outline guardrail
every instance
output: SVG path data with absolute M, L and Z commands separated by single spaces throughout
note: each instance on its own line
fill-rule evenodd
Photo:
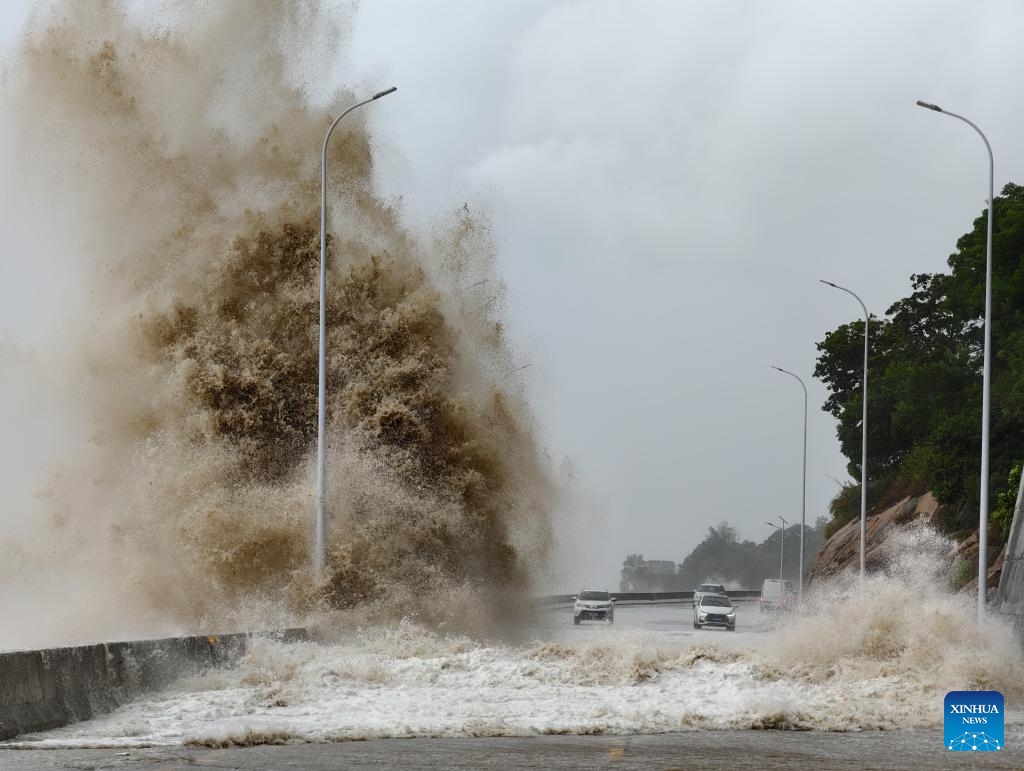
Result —
M 632 602 L 648 602 L 693 600 L 694 591 L 683 591 L 681 592 L 656 592 L 646 593 L 624 592 L 610 592 L 611 596 L 615 597 L 618 604 L 628 604 Z M 540 606 L 568 604 L 574 602 L 576 594 L 565 594 L 563 595 L 549 595 L 536 598 L 535 604 Z M 725 592 L 726 596 L 735 599 L 755 599 L 760 597 L 760 590 L 735 590 Z

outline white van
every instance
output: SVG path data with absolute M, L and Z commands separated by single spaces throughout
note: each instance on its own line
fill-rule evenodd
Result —
M 795 594 L 790 580 L 766 579 L 763 583 L 760 599 L 760 611 L 767 611 L 784 610 L 790 608 L 793 604 Z

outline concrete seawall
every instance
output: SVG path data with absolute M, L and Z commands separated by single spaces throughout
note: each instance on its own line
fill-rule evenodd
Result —
M 1022 638 L 1024 638 L 1024 474 L 1022 474 L 1010 530 L 1005 549 L 1005 556 L 993 608 L 1013 621 Z
M 198 673 L 210 668 L 233 665 L 245 652 L 252 637 L 269 637 L 289 642 L 307 639 L 306 629 L 291 629 L 273 633 L 201 636 L 109 643 L 31 651 L 0 653 L 0 740 L 6 740 L 23 733 L 51 729 L 108 712 L 142 693 L 164 687 L 177 678 Z

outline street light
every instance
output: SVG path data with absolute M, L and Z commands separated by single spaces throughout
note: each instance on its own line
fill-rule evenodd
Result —
M 804 393 L 803 467 L 802 486 L 802 498 L 801 517 L 799 563 L 798 602 L 802 603 L 803 597 L 804 563 L 804 546 L 805 542 L 804 535 L 806 512 L 806 483 L 807 461 L 807 423 L 808 395 L 805 383 L 799 376 L 794 373 L 771 364 L 773 369 L 794 377 L 802 386 Z
M 319 314 L 319 355 L 318 400 L 317 455 L 317 500 L 314 568 L 318 575 L 322 573 L 325 563 L 326 535 L 325 497 L 325 450 L 326 416 L 326 289 L 327 267 L 326 261 L 327 223 L 326 189 L 327 183 L 327 154 L 328 144 L 335 128 L 344 117 L 359 107 L 396 91 L 396 87 L 391 87 L 347 109 L 332 123 L 325 136 L 322 153 L 321 200 Z
M 783 592 L 783 571 L 784 549 L 784 543 L 785 527 L 788 523 L 780 514 L 779 519 L 784 523 L 780 526 L 770 522 L 765 522 L 768 526 L 781 530 L 780 553 L 780 593 Z
M 992 301 L 992 249 L 994 194 L 994 160 L 991 146 L 987 138 L 980 128 L 967 118 L 948 111 L 936 105 L 918 100 L 916 104 L 927 109 L 959 119 L 973 128 L 983 140 L 989 157 L 989 187 L 986 252 L 986 277 L 984 333 L 982 430 L 979 534 L 978 625 L 984 622 L 987 596 L 987 535 L 988 513 L 989 458 L 990 390 L 991 309 Z
M 863 398 L 862 427 L 862 465 L 861 492 L 860 548 L 860 578 L 863 582 L 865 575 L 866 536 L 866 501 L 867 479 L 867 415 L 868 393 L 868 352 L 869 316 L 866 306 L 858 295 L 846 288 L 825 280 L 819 280 L 822 283 L 850 294 L 859 302 L 864 312 L 865 325 L 864 330 Z

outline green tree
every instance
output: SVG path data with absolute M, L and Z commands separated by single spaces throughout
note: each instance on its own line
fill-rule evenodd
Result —
M 764 579 L 779 576 L 781 532 L 776 530 L 760 543 L 739 539 L 737 529 L 723 521 L 718 526 L 709 528 L 706 536 L 680 564 L 677 584 L 680 590 L 694 589 L 702 581 L 715 579 L 753 589 L 760 588 Z M 784 562 L 786 579 L 797 581 L 799 572 L 800 525 L 792 524 L 786 528 Z M 809 569 L 824 540 L 825 518 L 819 517 L 814 524 L 805 527 L 805 570 Z
M 620 575 L 620 591 L 627 592 L 643 591 L 640 587 L 644 582 L 644 575 L 643 565 L 644 559 L 642 554 L 631 554 L 626 557 Z
M 911 293 L 888 308 L 885 318 L 871 321 L 868 420 L 868 498 L 871 505 L 887 497 L 930 490 L 943 502 L 966 502 L 951 528 L 967 528 L 976 520 L 979 471 L 985 270 L 986 218 L 983 214 L 957 243 L 957 251 L 948 258 L 950 273 L 911 275 Z M 993 266 L 991 464 L 990 491 L 996 493 L 1004 487 L 1012 464 L 1021 456 L 1024 431 L 1024 188 L 1009 183 L 994 202 Z M 838 419 L 837 434 L 852 477 L 860 478 L 863 321 L 854 321 L 828 333 L 818 345 L 819 356 L 814 373 L 831 391 L 823 409 Z M 841 491 L 832 515 L 847 516 L 849 490 Z
M 999 495 L 996 501 L 996 505 L 991 516 L 992 523 L 999 531 L 1004 541 L 1008 538 L 1009 532 L 1013 517 L 1022 471 L 1022 464 L 1018 463 L 1012 468 L 1007 481 L 1007 486 Z

